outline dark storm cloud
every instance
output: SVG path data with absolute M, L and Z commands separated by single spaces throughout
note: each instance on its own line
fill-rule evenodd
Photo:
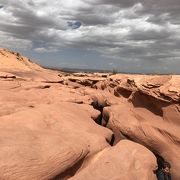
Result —
M 38 15 L 35 10 L 34 12 L 33 9 L 25 6 L 23 6 L 23 4 L 17 2 L 16 4 L 15 2 L 11 5 L 13 6 L 8 7 L 9 12 L 11 12 L 13 16 L 13 17 L 17 18 L 16 24 L 24 25 L 26 28 L 27 26 L 31 28 L 31 27 L 42 28 L 55 27 L 61 29 L 63 28 L 59 26 L 58 25 L 54 20 L 52 17 L 46 16 L 38 16 Z
M 131 30 L 133 31 L 131 32 L 128 38 L 129 40 L 144 41 L 149 40 L 153 40 L 155 41 L 160 39 L 165 40 L 171 36 L 171 33 L 165 30 L 160 31 L 156 31 L 152 30 L 146 31 L 138 30 L 140 31 L 135 30 Z
M 35 6 L 35 3 L 31 0 L 29 0 L 28 2 L 28 6 L 29 5 L 33 7 Z
M 92 14 L 88 14 L 83 16 L 81 15 L 76 15 L 76 18 L 80 20 L 80 21 L 84 23 L 82 24 L 86 26 L 91 25 L 95 26 L 98 25 L 106 25 L 111 22 L 108 18 L 104 17 L 102 17 Z
M 152 23 L 162 24 L 166 23 L 168 21 L 172 23 L 177 23 L 180 17 L 180 1 L 178 0 L 170 0 L 172 1 L 166 0 L 157 0 L 159 1 L 153 0 L 149 0 L 151 1 L 145 0 L 141 0 L 141 2 L 144 7 L 144 9 L 140 12 L 143 14 L 149 14 L 152 16 L 149 19 L 149 21 L 154 22 Z
M 86 49 L 96 52 L 105 57 L 110 57 L 124 61 L 137 61 L 142 65 L 150 64 L 150 61 L 160 63 L 160 62 L 168 64 L 168 62 L 175 63 L 174 68 L 180 58 L 179 48 L 180 46 L 180 0 L 120 0 L 76 0 L 75 4 L 73 0 L 60 1 L 34 0 L 19 0 L 15 1 L 7 0 L 2 0 L 0 7 L 0 43 L 2 46 L 7 39 L 7 44 L 21 40 L 26 44 L 32 44 L 32 49 L 43 52 L 47 49 L 50 51 L 54 49 L 60 49 L 61 47 L 70 48 L 75 47 L 81 49 Z M 71 23 L 70 25 L 68 22 L 79 22 L 81 25 Z
M 40 16 L 31 8 L 28 6 L 35 6 L 34 2 L 32 1 L 28 1 L 28 3 L 24 4 L 16 1 L 12 2 L 8 1 L 6 2 L 7 8 L 6 6 L 6 12 L 8 16 L 10 12 L 12 16 L 8 17 L 4 16 L 0 21 L 0 31 L 5 33 L 6 35 L 14 38 L 15 39 L 29 40 L 33 42 L 34 41 L 44 41 L 44 45 L 45 43 L 53 41 L 57 38 L 52 35 L 53 34 L 48 34 L 47 30 L 52 28 L 59 30 L 64 30 L 65 28 L 63 25 L 56 23 L 54 19 L 51 17 L 46 15 L 44 16 Z M 4 22 L 3 20 L 4 17 Z
M 121 8 L 133 6 L 137 1 L 135 0 L 99 0 L 95 1 L 93 0 L 94 1 L 89 0 L 85 0 L 85 2 L 86 2 L 98 5 L 105 4 L 107 4 L 112 5 L 113 3 L 113 5 L 123 7 Z

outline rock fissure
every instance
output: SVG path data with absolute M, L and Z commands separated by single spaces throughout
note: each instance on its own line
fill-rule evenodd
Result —
M 177 108 L 179 105 L 173 100 L 167 101 L 167 97 L 163 100 L 155 97 L 152 95 L 139 91 L 132 92 L 128 90 L 127 93 L 123 90 L 121 96 L 121 92 L 119 89 L 118 93 L 118 97 L 121 98 L 121 97 L 126 98 L 128 103 L 133 105 L 133 108 L 120 102 L 114 106 L 111 105 L 107 108 L 112 111 L 105 110 L 108 106 L 100 107 L 96 105 L 99 103 L 93 103 L 97 106 L 92 106 L 101 112 L 101 114 L 98 120 L 98 124 L 107 128 L 113 131 L 113 136 L 111 140 L 111 146 L 118 144 L 122 139 L 126 139 L 136 143 L 138 143 L 149 149 L 154 155 L 156 159 L 158 165 L 158 169 L 162 168 L 162 163 L 165 161 L 167 161 L 174 165 L 172 172 L 179 166 L 174 163 L 170 155 L 164 154 L 161 145 L 169 149 L 168 145 L 170 142 L 175 146 L 179 146 L 179 138 L 173 134 L 178 132 L 176 130 L 174 133 L 166 129 L 167 118 L 171 118 L 171 120 L 176 119 L 176 114 L 174 114 L 174 117 L 168 117 L 171 109 L 178 113 Z M 130 118 L 130 123 L 134 118 L 134 124 L 137 120 L 141 123 L 138 126 L 126 125 L 125 116 Z M 146 112 L 144 115 L 137 112 L 142 108 Z M 158 139 L 154 133 L 158 134 L 160 130 L 160 136 Z M 166 121 L 165 124 L 160 127 L 158 126 L 164 121 Z M 164 159 L 162 160 L 160 164 L 158 159 Z M 156 126 L 160 128 L 157 132 Z M 118 124 L 122 122 L 124 124 Z M 134 128 L 131 130 L 131 126 Z M 164 142 L 166 138 L 167 142 Z M 122 121 L 123 117 L 125 119 Z M 160 87 L 158 86 L 153 88 Z M 163 98 L 163 96 L 160 97 Z
M 121 179 L 146 180 L 148 179 L 155 180 L 156 176 L 153 172 L 156 168 L 156 164 L 160 168 L 162 164 L 162 159 L 169 162 L 171 165 L 172 180 L 179 180 L 180 156 L 180 75 L 165 76 L 153 75 L 107 74 L 97 73 L 65 73 L 43 68 L 33 63 L 26 58 L 17 53 L 2 49 L 0 49 L 0 144 L 1 148 L 0 155 L 0 179 L 37 180 L 47 180 L 51 178 L 58 180 L 66 179 L 75 180 L 94 180 L 98 179 L 107 180 Z
M 106 127 L 107 123 L 108 123 L 106 118 L 105 120 L 103 117 L 103 111 L 104 107 L 100 106 L 99 107 L 96 101 L 93 101 L 91 105 L 92 105 L 94 109 L 98 110 L 100 112 L 99 116 L 95 119 L 94 119 L 97 124 L 101 126 Z M 110 144 L 112 147 L 114 145 L 115 137 L 113 133 L 112 136 L 110 140 L 108 139 L 105 140 L 109 143 L 107 144 Z M 109 128 L 108 128 L 108 129 L 112 130 Z

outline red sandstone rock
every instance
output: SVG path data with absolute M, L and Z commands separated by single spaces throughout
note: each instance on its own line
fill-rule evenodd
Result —
M 25 108 L 21 107 L 17 112 L 11 113 L 0 117 L 0 124 L 1 134 L 0 138 L 1 150 L 0 155 L 1 159 L 0 164 L 0 179 L 40 179 L 50 179 L 63 174 L 60 174 L 69 169 L 73 168 L 75 164 L 93 153 L 96 153 L 108 146 L 106 139 L 111 139 L 111 131 L 96 125 L 91 118 L 93 110 L 92 111 L 89 105 L 89 111 L 80 105 L 69 103 L 59 103 L 61 104 L 38 105 Z
M 15 69 L 23 71 L 37 70 L 41 70 L 44 68 L 42 68 L 38 65 L 32 62 L 27 58 L 23 56 L 18 53 L 10 51 L 9 50 L 0 48 L 0 69 L 4 69 L 9 70 L 7 69 L 13 70 L 17 70 Z
M 72 177 L 72 179 L 108 179 L 131 179 L 131 177 L 139 179 L 145 178 L 154 179 L 155 177 L 152 172 L 155 167 L 155 162 L 154 157 L 150 151 L 161 156 L 166 160 L 170 162 L 172 166 L 172 176 L 173 180 L 180 180 L 180 173 L 179 175 L 180 148 L 180 76 L 176 75 L 168 76 L 160 76 L 117 74 L 118 75 L 102 74 L 67 74 L 45 69 L 31 62 L 26 58 L 17 53 L 0 49 L 0 144 L 1 148 L 0 155 L 0 179 L 4 179 L 8 180 L 15 179 L 37 180 L 58 179 L 62 180 Z M 112 130 L 115 135 L 115 147 L 110 147 L 109 144 L 112 140 Z M 107 128 L 97 125 L 94 121 L 100 123 Z M 131 141 L 122 140 L 127 139 Z
M 154 174 L 153 170 L 156 169 L 156 159 L 152 153 L 147 149 L 141 145 L 132 142 L 127 140 L 121 140 L 116 146 L 109 148 L 107 148 L 102 151 L 94 156 L 89 162 L 88 166 L 83 168 L 81 168 L 83 169 L 69 180 L 98 180 L 96 179 L 103 180 L 110 180 L 108 179 L 115 180 L 123 179 L 130 180 L 140 180 L 138 179 L 145 180 L 155 180 L 156 178 L 155 174 Z

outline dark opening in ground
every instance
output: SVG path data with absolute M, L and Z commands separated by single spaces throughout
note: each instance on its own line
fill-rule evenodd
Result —
M 99 125 L 105 127 L 106 127 L 106 126 L 108 122 L 109 118 L 105 117 L 103 117 L 103 111 L 104 107 L 102 106 L 98 106 L 98 103 L 96 102 L 92 102 L 92 104 L 91 104 L 93 107 L 95 109 L 101 112 L 100 113 L 100 114 L 96 120 L 95 118 L 95 122 Z M 115 136 L 113 133 L 110 142 L 109 140 L 105 140 L 112 146 L 113 146 L 115 141 Z

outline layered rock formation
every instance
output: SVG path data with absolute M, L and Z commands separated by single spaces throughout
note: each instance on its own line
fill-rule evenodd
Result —
M 158 76 L 118 74 L 117 75 L 96 73 L 92 74 L 80 73 L 69 74 L 45 69 L 33 63 L 19 54 L 1 48 L 0 53 L 0 142 L 1 149 L 0 154 L 0 179 L 13 180 L 17 179 L 21 180 L 44 180 L 51 179 L 56 180 L 71 179 L 75 180 L 86 179 L 113 180 L 122 179 L 133 180 L 146 179 L 150 180 L 156 179 L 154 171 L 157 167 L 156 156 L 161 157 L 172 164 L 172 179 L 176 180 L 180 179 L 179 167 L 180 151 L 180 76 L 176 75 L 166 75 Z

